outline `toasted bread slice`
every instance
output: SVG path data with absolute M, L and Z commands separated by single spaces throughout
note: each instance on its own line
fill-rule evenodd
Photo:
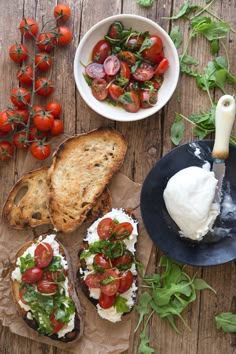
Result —
M 49 212 L 47 207 L 48 199 L 48 190 L 47 179 L 48 167 L 35 170 L 22 177 L 16 184 L 11 191 L 4 205 L 2 214 L 3 220 L 6 223 L 10 226 L 16 229 L 22 229 L 28 226 L 34 227 L 45 224 L 51 224 Z M 94 207 L 89 213 L 86 221 L 91 222 L 106 213 L 111 209 L 111 196 L 107 187 L 98 198 Z
M 58 293 L 52 294 L 43 294 L 37 291 L 37 287 L 39 283 L 24 283 L 21 273 L 21 280 L 18 279 L 20 271 L 19 264 L 19 258 L 23 256 L 25 251 L 34 244 L 42 244 L 46 237 L 52 237 L 53 235 L 45 235 L 26 243 L 17 253 L 15 263 L 11 270 L 11 287 L 14 300 L 19 313 L 27 324 L 30 327 L 34 330 L 39 331 L 41 320 L 39 313 L 41 313 L 39 309 L 40 302 L 42 299 L 42 309 L 44 305 L 44 298 L 47 299 L 51 298 L 51 303 L 58 301 L 54 296 L 58 297 Z M 43 333 L 41 327 L 41 334 L 45 335 L 52 339 L 67 343 L 68 342 L 72 342 L 77 340 L 81 337 L 83 330 L 83 322 L 81 316 L 81 306 L 75 290 L 73 273 L 71 267 L 69 255 L 63 245 L 54 237 L 52 247 L 55 253 L 55 248 L 58 248 L 59 254 L 63 260 L 61 270 L 56 271 L 58 277 L 58 272 L 62 272 L 64 280 L 61 286 L 63 288 L 67 287 L 68 294 L 63 296 L 61 301 L 66 301 L 65 296 L 69 297 L 73 300 L 75 308 L 75 314 L 69 326 L 66 324 L 61 328 L 64 333 L 53 333 L 47 334 Z M 37 302 L 37 309 L 31 307 L 31 302 L 27 302 L 24 296 L 32 296 L 32 291 L 36 291 L 39 296 Z M 57 307 L 64 306 L 62 302 L 62 304 L 57 303 Z M 47 320 L 48 322 L 51 318 L 48 313 L 49 318 Z M 45 245 L 49 243 L 48 238 Z M 50 285 L 50 281 L 52 285 L 52 280 L 48 280 Z M 56 284 L 60 284 L 59 279 Z M 46 279 L 44 274 L 42 278 Z M 42 316 L 46 316 L 45 312 Z M 57 246 L 54 246 L 56 242 Z M 45 274 L 47 274 L 45 269 Z
M 57 152 L 54 156 L 52 165 L 49 169 L 48 175 L 49 195 L 49 210 L 53 224 L 58 231 L 69 232 L 74 230 L 85 220 L 88 213 L 94 206 L 98 197 L 99 197 L 115 172 L 119 169 L 122 163 L 127 149 L 127 145 L 122 134 L 111 128 L 101 128 L 69 139 L 61 144 Z

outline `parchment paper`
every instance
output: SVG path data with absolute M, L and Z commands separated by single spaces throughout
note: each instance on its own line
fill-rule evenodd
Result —
M 10 267 L 17 251 L 24 243 L 30 240 L 34 237 L 31 229 L 21 231 L 12 229 L 2 223 L 0 226 L 0 320 L 3 326 L 8 326 L 11 332 L 28 338 L 79 354 L 83 353 L 90 354 L 114 354 L 122 352 L 128 349 L 131 324 L 132 313 L 123 317 L 122 321 L 114 324 L 99 317 L 95 308 L 78 288 L 78 295 L 82 307 L 84 323 L 84 333 L 81 339 L 74 344 L 64 343 L 53 341 L 46 337 L 40 336 L 34 331 L 29 328 L 18 314 L 11 294 L 10 285 Z M 143 264 L 146 269 L 151 251 L 152 243 L 146 232 L 142 223 L 139 206 L 141 185 L 133 182 L 121 173 L 117 173 L 112 179 L 109 186 L 112 196 L 112 207 L 132 208 L 139 223 L 139 232 L 137 248 L 137 257 Z M 83 238 L 89 225 L 85 223 L 82 227 L 70 234 L 65 234 L 59 233 L 58 238 L 67 249 L 72 260 L 73 269 L 75 275 L 77 270 L 78 254 L 81 244 Z M 37 167 L 41 167 L 42 163 L 35 160 L 28 154 L 26 157 L 22 170 L 22 175 Z M 54 141 L 54 147 L 61 143 L 61 138 Z M 46 166 L 50 164 L 50 160 L 44 163 Z M 38 236 L 41 230 L 36 228 Z

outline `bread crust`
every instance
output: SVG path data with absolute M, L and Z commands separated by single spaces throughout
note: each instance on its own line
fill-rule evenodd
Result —
M 71 263 L 69 255 L 67 251 L 61 243 L 56 239 L 59 244 L 59 251 L 62 256 L 67 260 L 68 266 L 68 291 L 70 296 L 73 300 L 75 304 L 76 310 L 75 318 L 74 323 L 74 327 L 73 331 L 67 333 L 64 337 L 60 338 L 55 334 L 46 337 L 51 339 L 66 343 L 71 342 L 69 343 L 79 340 L 83 333 L 83 326 L 82 313 L 80 303 L 76 291 L 74 284 L 75 284 L 75 281 L 71 267 Z M 37 332 L 37 324 L 35 320 L 27 318 L 27 312 L 19 304 L 20 296 L 19 289 L 20 291 L 19 283 L 15 280 L 10 279 L 11 288 L 14 301 L 16 305 L 17 310 L 26 324 L 31 328 Z M 15 262 L 11 269 L 11 274 L 15 270 L 17 266 L 16 262 L 18 257 L 21 257 L 23 254 L 32 244 L 37 242 L 38 238 L 30 241 L 23 245 L 19 250 L 16 255 Z M 47 234 L 42 235 L 42 240 L 46 238 Z
M 48 172 L 48 176 L 49 196 L 48 205 L 52 221 L 57 231 L 70 232 L 76 229 L 85 220 L 87 215 L 94 205 L 115 172 L 120 168 L 126 153 L 127 145 L 123 136 L 118 132 L 112 128 L 100 128 L 68 139 L 60 146 L 53 159 L 53 162 Z

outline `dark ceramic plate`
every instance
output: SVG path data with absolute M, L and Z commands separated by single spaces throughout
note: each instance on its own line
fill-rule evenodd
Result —
M 149 173 L 144 182 L 141 194 L 141 211 L 144 224 L 149 235 L 158 248 L 173 259 L 179 262 L 195 266 L 210 266 L 222 264 L 236 259 L 236 148 L 231 145 L 229 157 L 226 161 L 226 173 L 223 182 L 222 190 L 221 213 L 217 218 L 214 225 L 213 231 L 208 233 L 201 242 L 195 242 L 179 236 L 179 229 L 169 215 L 166 209 L 163 197 L 164 190 L 169 179 L 180 170 L 190 166 L 201 166 L 208 161 L 212 165 L 211 151 L 213 147 L 213 141 L 209 140 L 204 140 L 183 145 L 171 151 L 158 161 Z

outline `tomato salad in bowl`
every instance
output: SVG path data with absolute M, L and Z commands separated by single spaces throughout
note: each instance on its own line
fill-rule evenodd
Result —
M 141 16 L 131 15 L 115 15 L 99 22 L 88 31 L 82 39 L 77 49 L 74 61 L 74 74 L 77 87 L 82 97 L 89 106 L 98 113 L 110 119 L 121 121 L 133 121 L 145 118 L 159 111 L 171 97 L 177 85 L 179 73 L 179 63 L 177 51 L 172 41 L 166 32 L 154 22 Z
M 149 108 L 156 104 L 158 91 L 163 81 L 163 75 L 169 66 L 169 60 L 165 57 L 161 38 L 157 35 L 153 35 L 148 32 L 139 32 L 132 29 L 125 29 L 121 21 L 116 21 L 111 24 L 105 37 L 97 42 L 92 50 L 91 61 L 85 68 L 85 72 L 84 76 L 86 81 L 91 88 L 93 96 L 98 100 L 102 101 L 105 100 L 115 105 L 121 104 L 126 111 L 135 113 L 141 108 Z

